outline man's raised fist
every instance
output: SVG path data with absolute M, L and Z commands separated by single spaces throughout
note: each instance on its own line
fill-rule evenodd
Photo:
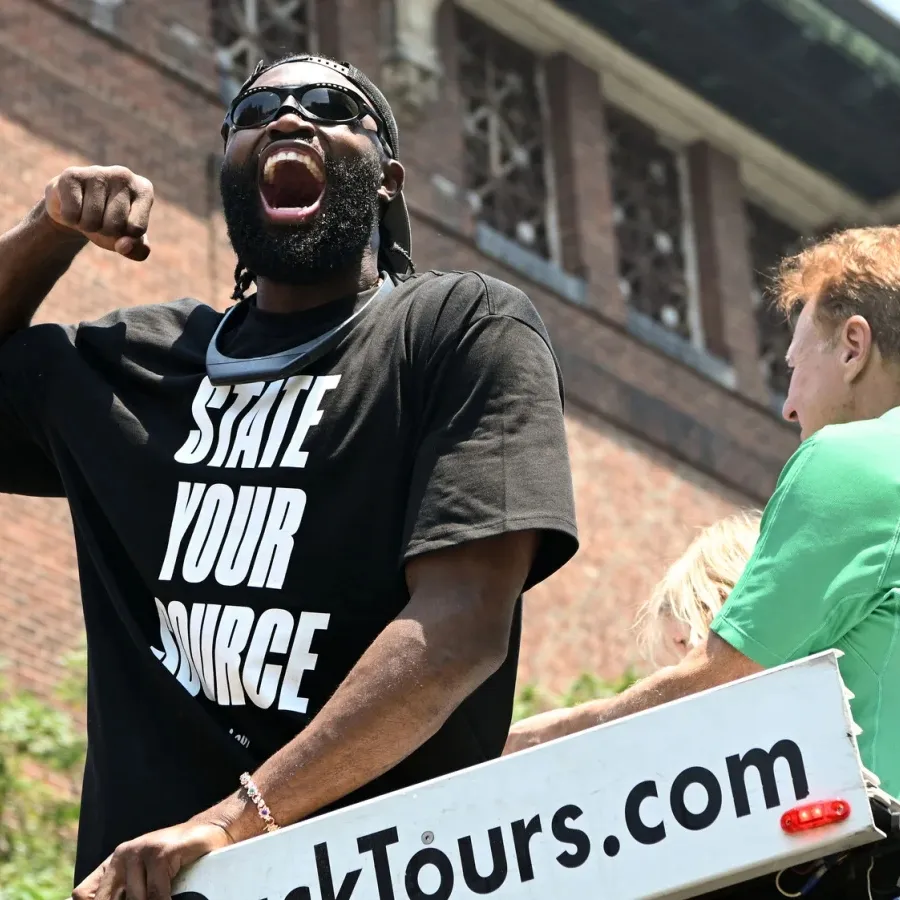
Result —
M 150 181 L 121 166 L 101 167 L 69 167 L 50 182 L 45 189 L 45 205 L 48 216 L 58 227 L 79 233 L 101 248 L 115 252 L 132 260 L 141 261 L 148 257 L 150 249 L 145 237 L 154 198 L 154 190 Z

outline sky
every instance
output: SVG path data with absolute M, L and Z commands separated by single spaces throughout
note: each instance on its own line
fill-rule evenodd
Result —
M 878 7 L 900 20 L 900 0 L 871 0 L 872 4 Z

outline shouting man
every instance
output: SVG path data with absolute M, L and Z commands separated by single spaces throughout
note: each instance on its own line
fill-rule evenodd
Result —
M 214 848 L 499 756 L 511 717 L 523 592 L 562 566 L 578 548 L 558 368 L 542 321 L 520 290 L 475 273 L 413 275 L 396 123 L 377 87 L 349 64 L 303 55 L 255 71 L 226 112 L 221 192 L 229 234 L 239 260 L 235 304 L 226 316 L 194 300 L 121 310 L 88 324 L 27 326 L 41 300 L 87 241 L 141 261 L 153 187 L 125 168 L 68 169 L 48 186 L 44 200 L 0 243 L 0 490 L 68 498 L 74 522 L 89 650 L 88 750 L 76 871 L 76 900 L 165 897 L 179 869 Z

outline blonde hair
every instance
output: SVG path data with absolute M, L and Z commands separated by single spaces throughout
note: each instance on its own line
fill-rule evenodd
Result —
M 815 303 L 815 317 L 832 331 L 853 315 L 863 316 L 871 328 L 873 340 L 885 358 L 900 359 L 900 227 L 879 226 L 844 230 L 782 260 L 775 279 L 775 298 L 777 307 L 791 319 L 809 302 Z
M 722 606 L 741 575 L 758 539 L 761 513 L 755 510 L 746 510 L 728 517 L 701 531 L 680 558 L 672 564 L 639 612 L 635 624 L 641 654 L 653 662 L 658 652 L 665 647 L 665 618 L 670 618 L 690 628 L 690 645 L 696 645 L 706 637 L 711 621 Z

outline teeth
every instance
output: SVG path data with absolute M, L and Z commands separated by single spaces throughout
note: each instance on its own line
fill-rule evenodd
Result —
M 318 161 L 307 154 L 291 150 L 283 150 L 275 153 L 266 160 L 263 172 L 265 183 L 273 183 L 276 166 L 280 163 L 289 161 L 303 164 L 318 182 L 324 182 L 324 173 Z

